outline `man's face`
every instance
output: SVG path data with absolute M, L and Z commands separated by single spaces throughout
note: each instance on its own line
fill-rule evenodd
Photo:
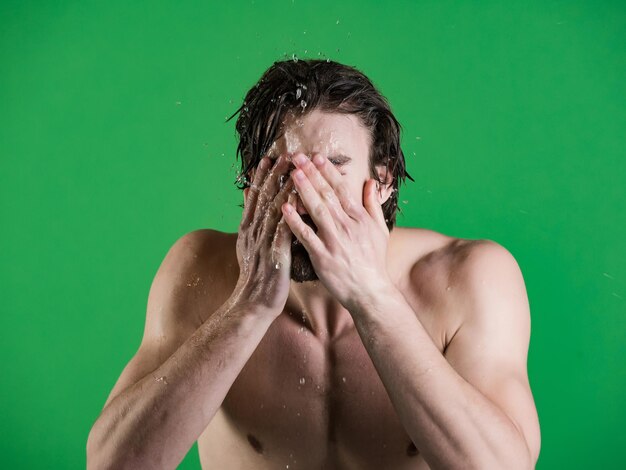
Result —
M 268 155 L 273 159 L 288 152 L 291 156 L 301 152 L 311 159 L 317 152 L 327 157 L 341 173 L 345 184 L 355 200 L 362 201 L 364 183 L 371 177 L 368 158 L 370 145 L 370 139 L 367 129 L 362 126 L 358 117 L 350 114 L 328 113 L 316 109 L 303 116 L 291 114 L 286 120 L 283 135 L 273 143 Z M 295 282 L 313 281 L 318 279 L 307 252 L 294 236 L 292 242 L 291 252 L 292 256 L 291 277 Z M 299 197 L 297 198 L 297 210 L 304 222 L 317 231 L 316 227 Z

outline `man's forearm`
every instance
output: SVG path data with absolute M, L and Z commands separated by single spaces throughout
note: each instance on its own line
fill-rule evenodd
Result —
M 219 409 L 228 391 L 273 321 L 273 317 L 264 312 L 257 312 L 254 307 L 238 307 L 230 309 L 226 303 L 200 327 L 157 369 L 115 397 L 102 412 L 92 429 L 88 442 L 88 467 L 93 468 L 172 469 L 177 466 Z
M 410 306 L 399 291 L 393 289 L 384 291 L 377 299 L 364 302 L 354 308 L 353 316 L 357 330 L 388 393 L 402 423 L 427 463 L 433 468 L 531 468 L 532 464 L 528 448 L 523 437 L 509 418 L 499 408 L 456 372 L 440 352 Z

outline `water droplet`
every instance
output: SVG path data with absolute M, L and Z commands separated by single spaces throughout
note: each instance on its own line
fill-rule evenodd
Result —
M 305 100 L 301 100 L 300 103 L 300 107 L 301 105 L 303 112 L 306 106 L 307 106 L 307 102 Z
M 345 384 L 346 380 L 346 377 L 342 377 L 342 380 Z
M 278 270 L 282 267 L 281 263 L 279 262 L 278 261 L 275 265 L 275 269 Z
M 336 22 L 337 25 L 340 23 L 339 18 Z
M 301 377 L 299 381 L 299 382 L 301 385 L 305 384 L 305 378 L 303 377 Z
M 450 291 L 451 290 L 451 286 L 447 286 L 446 289 L 446 291 Z
M 168 382 L 165 376 L 162 376 L 155 379 L 156 382 L 161 382 L 165 384 L 166 385 L 168 385 Z
M 302 92 L 301 88 L 298 88 L 296 91 L 296 99 L 299 99 L 301 96 Z

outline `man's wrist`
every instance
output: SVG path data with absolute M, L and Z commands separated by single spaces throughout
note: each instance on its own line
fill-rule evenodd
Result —
M 364 290 L 357 296 L 352 299 L 349 304 L 348 310 L 352 313 L 359 315 L 378 312 L 382 313 L 387 310 L 392 305 L 400 300 L 404 300 L 403 293 L 389 280 L 377 283 L 371 287 Z
M 271 307 L 260 302 L 256 302 L 244 296 L 234 299 L 230 299 L 229 304 L 227 308 L 230 314 L 246 318 L 266 319 L 271 323 L 275 318 L 279 316 L 282 311 L 282 309 Z

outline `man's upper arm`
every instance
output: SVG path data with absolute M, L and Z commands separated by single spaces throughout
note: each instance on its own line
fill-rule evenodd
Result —
M 528 299 L 522 273 L 515 259 L 505 248 L 494 242 L 485 240 L 472 247 L 469 255 L 455 274 L 459 280 L 459 297 L 463 302 L 465 311 L 463 322 L 446 349 L 445 355 L 448 361 L 459 374 L 502 410 L 512 421 L 524 437 L 534 462 L 538 457 L 540 446 L 540 430 L 535 406 L 527 375 L 527 357 L 530 335 L 530 316 Z
M 104 406 L 105 407 L 119 394 L 159 367 L 195 330 L 199 326 L 198 321 L 193 318 L 194 312 L 193 292 L 189 288 L 191 277 L 208 267 L 200 265 L 202 257 L 198 254 L 207 246 L 207 238 L 211 232 L 207 230 L 196 230 L 182 236 L 172 245 L 158 269 L 149 291 L 144 332 L 140 346 L 135 354 L 125 367 L 112 390 Z

